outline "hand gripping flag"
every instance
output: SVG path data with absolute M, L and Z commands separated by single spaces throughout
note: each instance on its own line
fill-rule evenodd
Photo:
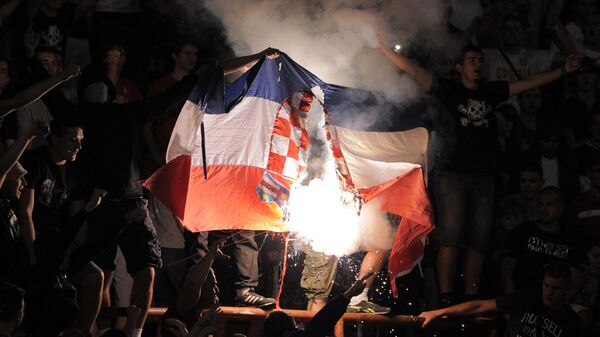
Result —
M 426 190 L 423 169 L 426 162 L 428 135 L 420 111 L 409 111 L 387 103 L 375 94 L 325 83 L 282 53 L 277 59 L 264 58 L 228 87 L 224 87 L 222 70 L 217 66 L 205 67 L 177 120 L 167 152 L 167 163 L 145 182 L 145 186 L 179 218 L 185 227 L 193 231 L 235 229 L 264 230 L 282 232 L 288 230 L 282 219 L 291 186 L 300 176 L 306 165 L 310 143 L 305 124 L 307 112 L 319 108 L 329 114 L 329 133 L 334 155 L 343 166 L 339 169 L 366 202 L 375 202 L 382 211 L 402 216 L 392 248 L 388 267 L 392 280 L 409 272 L 421 260 L 427 234 L 433 229 L 432 212 Z M 388 111 L 390 119 L 376 121 L 371 118 L 375 109 Z M 394 282 L 391 290 L 396 294 Z

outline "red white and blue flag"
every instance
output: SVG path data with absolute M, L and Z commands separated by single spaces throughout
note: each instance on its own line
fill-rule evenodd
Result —
M 421 260 L 427 234 L 433 229 L 432 211 L 426 190 L 423 169 L 426 158 L 428 134 L 418 113 L 397 114 L 383 123 L 366 122 L 374 109 L 386 109 L 390 112 L 397 108 L 366 92 L 325 83 L 282 53 L 277 59 L 264 58 L 228 87 L 223 86 L 223 72 L 218 66 L 206 67 L 179 115 L 167 152 L 167 163 L 146 181 L 145 186 L 160 200 L 169 207 L 188 229 L 195 231 L 234 229 L 264 230 L 280 232 L 289 231 L 283 220 L 283 212 L 291 186 L 307 166 L 310 142 L 305 124 L 306 114 L 317 109 L 328 114 L 329 129 L 334 155 L 345 163 L 346 178 L 366 202 L 375 200 L 382 211 L 400 215 L 402 219 L 393 244 L 388 267 L 392 278 L 408 273 Z

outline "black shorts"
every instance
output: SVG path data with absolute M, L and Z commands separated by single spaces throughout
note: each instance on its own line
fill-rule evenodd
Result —
M 147 267 L 161 268 L 162 264 L 160 247 L 155 229 L 149 216 L 139 222 L 128 223 L 123 215 L 128 211 L 140 207 L 147 208 L 147 201 L 141 198 L 136 199 L 104 200 L 100 206 L 91 213 L 88 219 L 89 231 L 89 240 L 94 246 L 99 247 L 99 253 L 94 257 L 94 262 L 102 269 L 114 270 L 117 245 L 121 248 L 126 262 L 128 274 L 134 275 L 139 271 Z

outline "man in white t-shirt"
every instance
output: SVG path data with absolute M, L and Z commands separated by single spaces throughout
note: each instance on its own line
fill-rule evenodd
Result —
M 538 49 L 525 47 L 526 35 L 522 24 L 518 18 L 514 17 L 510 17 L 505 20 L 502 25 L 502 34 L 501 47 L 496 49 L 484 49 L 485 64 L 483 78 L 487 81 L 503 80 L 512 81 L 524 79 L 533 74 L 548 71 L 555 62 L 556 54 L 549 51 Z M 516 97 L 512 97 L 508 100 L 518 111 L 519 107 Z

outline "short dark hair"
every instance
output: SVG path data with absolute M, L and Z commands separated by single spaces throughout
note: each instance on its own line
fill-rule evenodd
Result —
M 542 196 L 543 195 L 554 194 L 558 197 L 560 204 L 564 204 L 563 196 L 561 191 L 558 187 L 554 186 L 547 186 L 543 188 L 538 192 L 538 198 Z
M 0 321 L 6 321 L 12 319 L 22 308 L 22 302 L 25 296 L 25 291 L 17 286 L 3 281 L 0 285 Z
M 76 116 L 74 112 L 68 113 L 59 114 L 51 121 L 49 126 L 50 130 L 50 134 L 48 135 L 53 135 L 58 137 L 62 137 L 66 134 L 69 129 L 75 128 L 79 128 L 83 129 L 84 125 L 83 121 Z
M 570 283 L 572 276 L 571 268 L 566 262 L 562 261 L 557 261 L 545 266 L 544 271 L 544 275 L 552 278 L 565 280 L 568 283 Z
M 296 330 L 296 326 L 294 318 L 288 314 L 282 311 L 273 311 L 264 319 L 264 337 L 277 337 L 284 336 L 285 332 L 290 332 Z
M 191 38 L 187 36 L 178 36 L 180 37 L 176 38 L 172 45 L 171 51 L 175 54 L 179 54 L 185 45 L 190 45 L 194 46 L 198 49 L 198 46 L 196 42 Z
M 59 56 L 62 56 L 62 54 L 59 49 L 58 49 L 55 47 L 49 47 L 43 46 L 41 47 L 37 47 L 35 51 L 35 53 L 36 55 L 40 53 L 51 53 L 55 54 Z
M 483 55 L 483 50 L 478 46 L 473 44 L 469 44 L 467 45 L 466 45 L 461 48 L 459 53 L 456 58 L 455 63 L 456 64 L 463 64 L 466 54 L 470 52 L 475 52 Z
M 541 176 L 543 176 L 543 170 L 539 164 L 535 163 L 526 163 L 528 164 L 523 164 L 519 169 L 519 175 L 520 173 L 529 172 L 533 172 L 538 174 Z

